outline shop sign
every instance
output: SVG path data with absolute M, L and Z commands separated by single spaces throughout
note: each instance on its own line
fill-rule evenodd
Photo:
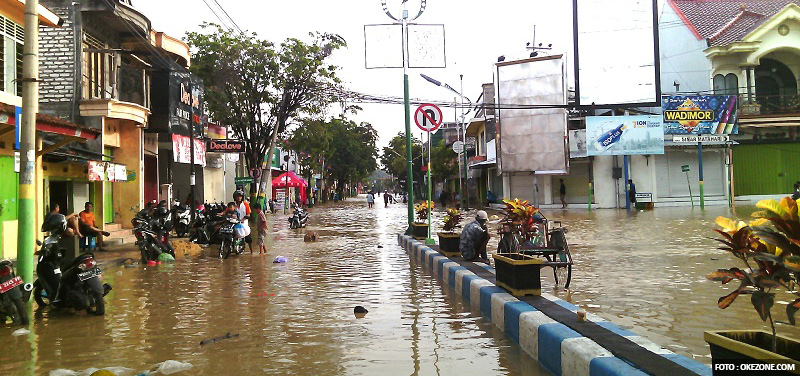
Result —
M 236 177 L 235 179 L 235 183 L 236 185 L 243 184 L 248 184 L 253 182 L 255 180 L 251 177 Z
M 191 146 L 189 137 L 174 134 L 172 135 L 173 145 L 173 161 L 177 163 L 185 163 L 187 164 L 191 162 Z M 194 161 L 196 165 L 206 166 L 205 154 L 205 144 L 200 140 L 196 139 L 194 140 L 195 156 Z
M 730 135 L 673 135 L 673 143 L 693 144 L 702 143 L 724 143 L 730 141 Z
M 704 134 L 738 134 L 737 95 L 676 95 L 662 97 L 662 109 L 665 134 L 693 134 L 697 135 Z
M 207 151 L 210 152 L 233 153 L 241 153 L 245 151 L 245 142 L 236 140 L 212 140 L 207 141 Z
M 664 132 L 660 116 L 587 116 L 586 122 L 587 155 L 592 156 L 617 155 L 641 155 L 664 154 Z
M 125 165 L 117 164 L 113 164 L 113 167 L 115 171 L 115 181 L 118 182 L 126 182 L 128 181 L 127 176 L 126 166 Z
M 134 171 L 128 171 L 127 174 L 127 181 L 131 182 L 136 180 L 136 172 Z
M 88 164 L 88 181 L 105 181 L 105 162 L 89 161 Z

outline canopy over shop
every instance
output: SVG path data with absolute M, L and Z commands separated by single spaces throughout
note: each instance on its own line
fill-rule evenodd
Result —
M 303 179 L 298 176 L 292 171 L 288 171 L 280 175 L 272 180 L 273 193 L 272 197 L 276 197 L 277 189 L 286 189 L 288 195 L 288 188 L 300 188 L 300 198 L 301 202 L 306 202 L 307 195 L 306 190 L 308 183 Z

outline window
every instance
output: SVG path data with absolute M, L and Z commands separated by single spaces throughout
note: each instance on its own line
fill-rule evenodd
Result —
M 714 94 L 723 95 L 734 95 L 738 94 L 738 76 L 732 73 L 725 75 L 719 74 L 715 75 L 713 79 L 713 86 Z
M 83 48 L 84 52 L 83 65 L 83 99 L 90 99 L 100 98 L 104 99 L 113 97 L 113 90 L 112 83 L 115 78 L 115 72 L 116 64 L 114 56 L 103 42 L 87 33 L 83 33 Z
M 24 32 L 23 28 L 7 18 L 0 16 L 0 36 L 3 40 L 0 44 L 0 66 L 2 73 L 0 80 L 0 90 L 15 95 L 21 96 L 22 86 L 18 81 L 22 74 L 22 61 Z

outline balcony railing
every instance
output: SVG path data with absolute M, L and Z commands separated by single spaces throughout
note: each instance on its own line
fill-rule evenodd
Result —
M 770 115 L 793 114 L 800 114 L 800 95 L 793 95 L 753 96 L 751 101 L 747 95 L 739 95 L 739 111 L 741 116 L 756 115 Z

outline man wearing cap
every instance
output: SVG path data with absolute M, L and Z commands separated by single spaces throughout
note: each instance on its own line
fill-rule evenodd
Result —
M 480 257 L 481 261 L 488 262 L 487 249 L 487 244 L 490 237 L 487 226 L 488 216 L 486 212 L 481 210 L 477 212 L 476 220 L 466 225 L 462 231 L 459 246 L 462 256 L 465 260 L 472 261 Z

